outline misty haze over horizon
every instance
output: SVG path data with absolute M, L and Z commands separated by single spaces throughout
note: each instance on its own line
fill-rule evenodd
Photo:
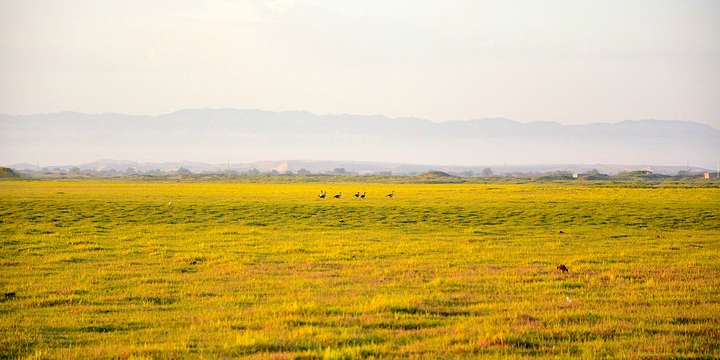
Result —
M 70 112 L 24 116 L 0 115 L 0 164 L 37 163 L 56 165 L 86 163 L 102 159 L 116 159 L 143 162 L 173 162 L 185 160 L 214 164 L 293 159 L 474 166 L 498 164 L 642 164 L 676 166 L 690 165 L 711 168 L 717 165 L 720 152 L 720 131 L 708 125 L 685 121 L 669 121 L 649 120 L 569 125 L 543 121 L 524 123 L 498 118 L 437 122 L 416 118 L 388 118 L 383 116 L 337 115 L 317 115 L 302 111 L 277 112 L 233 109 L 189 109 L 158 116 L 135 116 L 109 113 L 93 115 Z
M 94 0 L 27 0 L 0 2 L 0 113 L 14 114 L 52 113 L 69 109 L 87 113 L 163 114 L 185 108 L 239 108 L 278 111 L 297 108 L 319 114 L 381 114 L 393 118 L 412 116 L 433 120 L 468 119 L 479 116 L 506 117 L 523 122 L 550 119 L 567 125 L 628 119 L 680 119 L 720 126 L 720 2 L 713 0 L 640 0 L 628 1 L 556 0 L 454 0 L 450 1 L 384 0 L 156 0 L 150 1 Z
M 385 0 L 166 0 L 140 1 L 112 0 L 25 0 L 0 2 L 0 115 L 0 132 L 0 164 L 83 164 L 106 158 L 150 163 L 188 161 L 218 164 L 291 159 L 449 165 L 534 164 L 635 164 L 716 167 L 720 159 L 720 0 L 636 0 L 632 1 L 554 0 L 453 0 L 449 1 Z

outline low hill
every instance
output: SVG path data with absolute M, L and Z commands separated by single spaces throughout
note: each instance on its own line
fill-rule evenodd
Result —
M 418 175 L 419 178 L 426 178 L 424 179 L 433 178 L 452 178 L 456 176 L 454 176 L 442 171 L 429 171 Z
M 415 176 L 422 181 L 420 182 L 437 183 L 461 183 L 466 181 L 461 178 L 442 171 L 429 171 Z

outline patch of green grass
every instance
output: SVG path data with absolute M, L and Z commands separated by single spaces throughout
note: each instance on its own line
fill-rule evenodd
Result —
M 258 359 L 453 358 L 720 358 L 720 309 L 718 298 L 720 279 L 720 189 L 685 187 L 643 188 L 617 185 L 600 187 L 589 183 L 495 184 L 269 183 L 181 183 L 98 181 L 2 181 L 0 191 L 0 358 L 254 358 Z M 332 193 L 367 192 L 368 198 L 317 199 L 320 188 Z M 565 264 L 571 271 L 561 274 L 556 265 Z M 383 196 L 395 189 L 394 199 Z

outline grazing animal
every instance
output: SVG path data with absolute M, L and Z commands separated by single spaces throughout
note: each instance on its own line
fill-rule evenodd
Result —
M 317 196 L 321 199 L 324 199 L 326 197 L 327 193 L 322 190 L 321 191 L 319 196 Z
M 365 199 L 366 197 L 366 192 L 365 192 L 361 195 L 360 196 L 361 199 Z
M 563 272 L 567 272 L 569 271 L 567 267 L 563 264 L 562 264 L 558 266 L 557 265 L 557 269 L 562 271 Z
M 343 192 L 339 192 L 339 193 L 333 196 L 333 198 L 339 199 L 340 197 L 341 199 L 342 193 Z
M 565 234 L 565 232 L 561 230 L 560 229 L 559 234 Z
M 391 193 L 386 195 L 386 197 L 391 198 L 395 197 L 394 196 L 395 191 L 393 190 Z
M 354 196 L 355 198 L 359 198 L 360 196 L 360 192 L 359 191 L 355 193 Z

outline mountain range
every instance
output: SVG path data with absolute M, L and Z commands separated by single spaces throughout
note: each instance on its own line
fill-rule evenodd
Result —
M 501 118 L 490 118 L 461 121 L 435 122 L 417 118 L 388 118 L 383 116 L 341 115 L 317 115 L 299 111 L 283 112 L 231 109 L 193 109 L 155 116 L 139 116 L 109 113 L 96 115 L 68 112 L 22 116 L 0 115 L 0 164 L 86 164 L 101 158 L 128 159 L 130 163 L 174 163 L 247 164 L 263 160 L 302 159 L 329 161 L 338 164 L 369 163 L 392 164 L 435 164 L 441 166 L 476 166 L 532 164 L 596 164 L 684 166 L 690 165 L 713 169 L 720 159 L 720 131 L 709 125 L 685 121 L 642 120 L 578 125 L 563 125 L 555 122 L 541 121 L 523 123 Z

